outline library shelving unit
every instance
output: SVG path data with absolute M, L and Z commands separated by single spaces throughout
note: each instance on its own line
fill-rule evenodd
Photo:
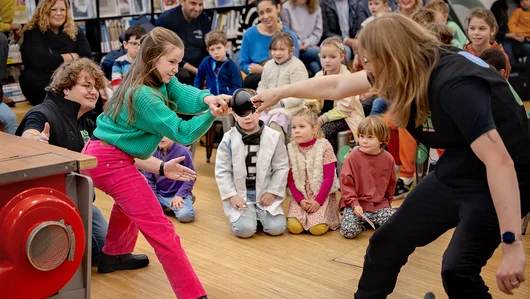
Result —
M 119 37 L 137 18 L 146 17 L 154 24 L 157 17 L 163 12 L 179 5 L 181 0 L 66 0 L 70 1 L 74 20 L 79 27 L 83 30 L 91 46 L 94 58 L 97 62 L 107 53 L 113 50 L 121 48 Z M 237 38 L 238 20 L 242 9 L 248 4 L 248 0 L 203 0 L 204 10 L 210 18 L 212 22 L 212 29 L 221 29 L 225 31 L 231 42 Z M 26 13 L 27 19 L 30 19 L 34 11 L 40 0 L 26 0 Z

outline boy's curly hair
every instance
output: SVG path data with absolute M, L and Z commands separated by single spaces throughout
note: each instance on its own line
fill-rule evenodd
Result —
M 82 72 L 84 71 L 88 77 L 92 77 L 95 81 L 94 89 L 99 90 L 103 88 L 105 79 L 103 71 L 92 61 L 87 58 L 81 58 L 68 63 L 63 64 L 53 73 L 50 85 L 45 89 L 48 91 L 60 96 L 64 96 L 64 90 L 73 88 L 77 84 Z

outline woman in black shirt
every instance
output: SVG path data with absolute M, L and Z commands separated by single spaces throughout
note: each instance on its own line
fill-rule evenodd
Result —
M 74 23 L 71 12 L 69 2 L 64 0 L 44 0 L 39 3 L 35 13 L 29 23 L 23 28 L 23 40 L 21 48 L 22 59 L 24 64 L 24 68 L 21 75 L 20 82 L 22 91 L 27 100 L 33 105 L 42 103 L 46 95 L 45 87 L 50 83 L 51 74 L 64 62 L 69 62 L 81 57 L 92 58 L 91 50 L 87 40 L 84 34 Z
M 524 281 L 525 255 L 521 239 L 521 210 L 526 214 L 530 209 L 530 138 L 529 121 L 519 97 L 512 91 L 502 76 L 478 58 L 452 47 L 442 47 L 437 40 L 418 24 L 398 14 L 379 17 L 367 26 L 360 35 L 361 55 L 366 71 L 342 76 L 326 76 L 262 92 L 253 99 L 261 111 L 284 97 L 337 99 L 365 92 L 373 88 L 390 102 L 388 115 L 393 124 L 407 128 L 416 139 L 427 146 L 446 150 L 434 170 L 413 189 L 394 216 L 372 235 L 365 257 L 363 272 L 354 298 L 384 298 L 394 290 L 399 271 L 415 248 L 427 245 L 451 228 L 456 228 L 443 258 L 442 275 L 445 290 L 450 298 L 492 298 L 479 273 L 502 240 L 503 257 L 497 272 L 497 283 L 500 290 L 509 294 Z

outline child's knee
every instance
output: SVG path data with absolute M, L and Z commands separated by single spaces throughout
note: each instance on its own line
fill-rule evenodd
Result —
M 359 225 L 357 225 L 353 227 L 341 227 L 340 232 L 343 237 L 350 239 L 352 239 L 356 237 L 362 232 L 362 227 L 361 229 Z
M 272 218 L 263 225 L 263 231 L 268 234 L 271 235 L 275 236 L 283 234 L 286 228 L 286 224 L 285 217 L 282 215 L 278 215 L 270 217 Z
M 237 223 L 237 221 L 232 224 L 232 230 L 237 237 L 244 238 L 249 238 L 253 236 L 256 232 L 256 225 L 252 225 L 252 224 L 248 222 L 245 222 Z
M 295 218 L 288 218 L 287 221 L 287 227 L 289 232 L 293 234 L 299 234 L 303 232 L 304 230 L 304 229 L 301 223 Z
M 319 224 L 314 226 L 309 229 L 310 233 L 314 235 L 322 235 L 326 233 L 329 229 L 329 226 L 326 224 Z
M 194 220 L 195 212 L 193 208 L 181 208 L 181 209 L 175 212 L 176 217 L 179 222 L 186 223 L 191 222 Z

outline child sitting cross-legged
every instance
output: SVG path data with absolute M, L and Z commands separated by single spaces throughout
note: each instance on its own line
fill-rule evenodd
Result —
M 354 238 L 362 232 L 365 221 L 362 216 L 366 217 L 376 225 L 383 225 L 395 211 L 391 206 L 396 182 L 396 174 L 393 157 L 386 151 L 382 149 L 388 142 L 390 138 L 390 131 L 385 121 L 380 116 L 369 116 L 360 122 L 358 130 L 360 146 L 348 154 L 342 168 L 340 177 L 341 197 L 339 208 L 342 212 L 341 234 L 346 238 Z
M 245 117 L 241 117 L 233 113 L 237 124 L 225 134 L 216 152 L 215 174 L 222 201 L 225 214 L 232 225 L 232 230 L 237 237 L 248 238 L 254 235 L 260 222 L 265 233 L 271 235 L 280 235 L 285 231 L 286 223 L 282 207 L 282 203 L 285 198 L 285 191 L 289 169 L 287 155 L 284 143 L 280 133 L 264 125 L 263 121 L 259 120 L 260 114 L 253 113 Z

